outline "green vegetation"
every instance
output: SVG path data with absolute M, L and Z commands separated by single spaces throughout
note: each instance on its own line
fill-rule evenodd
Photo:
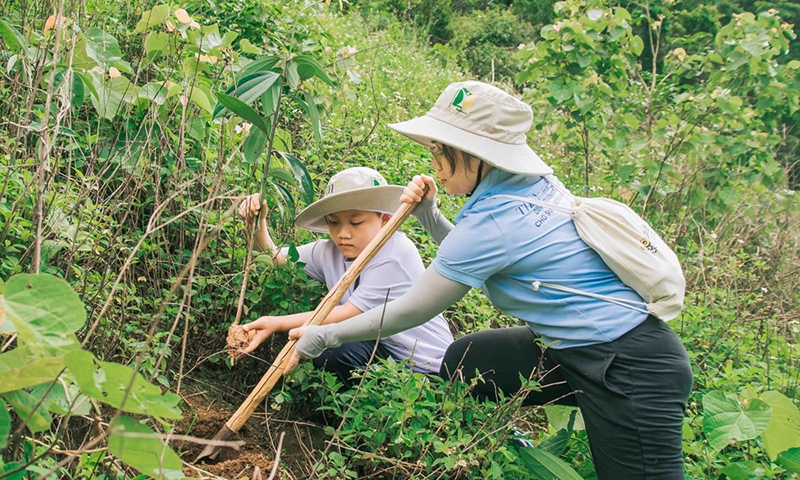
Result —
M 201 389 L 223 402 L 239 405 L 285 340 L 271 337 L 254 357 L 229 366 L 224 359 L 224 333 L 232 322 L 313 309 L 323 290 L 296 267 L 273 267 L 268 256 L 251 254 L 241 222 L 233 216 L 240 195 L 258 191 L 266 198 L 276 242 L 291 246 L 313 238 L 290 227 L 296 211 L 313 200 L 332 172 L 347 166 L 371 166 L 399 185 L 429 168 L 426 150 L 387 130 L 386 124 L 424 113 L 448 82 L 469 77 L 494 82 L 532 104 L 535 122 L 528 141 L 575 193 L 622 199 L 646 217 L 679 254 L 687 278 L 688 296 L 684 314 L 669 324 L 682 336 L 695 370 L 695 385 L 683 430 L 688 478 L 792 478 L 800 473 L 800 433 L 798 347 L 800 236 L 798 224 L 800 45 L 793 31 L 800 9 L 789 1 L 703 0 L 611 4 L 605 1 L 373 0 L 334 2 L 125 3 L 126 2 L 0 2 L 0 285 L 0 478 L 182 478 L 186 445 L 165 441 L 191 413 L 180 397 Z M 304 365 L 269 400 L 269 420 L 312 422 L 319 438 L 309 455 L 283 453 L 283 478 L 590 478 L 594 472 L 579 413 L 563 406 L 520 410 L 518 397 L 496 405 L 477 402 L 468 395 L 469 385 L 441 385 L 391 362 L 372 365 L 357 390 L 341 393 L 333 377 Z M 456 335 L 515 323 L 473 291 L 447 314 Z M 434 244 L 414 221 L 403 226 L 428 260 L 435 254 Z M 523 422 L 537 446 L 522 448 L 511 442 L 510 419 Z M 444 213 L 457 212 L 458 199 L 442 198 Z

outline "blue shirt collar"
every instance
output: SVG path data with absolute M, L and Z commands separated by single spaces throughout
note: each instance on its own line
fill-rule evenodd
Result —
M 514 194 L 538 181 L 541 177 L 538 176 L 532 177 L 516 174 L 495 168 L 491 168 L 493 169 L 486 175 L 472 195 L 458 212 L 454 218 L 456 223 L 460 221 L 469 209 L 471 209 L 478 201 L 489 196 L 499 193 L 498 190 L 502 190 L 502 193 Z

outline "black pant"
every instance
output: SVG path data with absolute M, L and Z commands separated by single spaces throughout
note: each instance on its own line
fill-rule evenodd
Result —
M 475 376 L 476 369 L 481 373 L 485 383 L 478 382 L 473 392 L 478 397 L 496 401 L 498 389 L 508 396 L 520 390 L 519 374 L 534 379 L 546 372 L 550 372 L 540 380 L 541 391 L 528 394 L 523 405 L 540 405 L 552 402 L 579 406 L 584 419 L 598 480 L 684 479 L 681 437 L 684 410 L 692 387 L 692 372 L 685 349 L 677 336 L 663 321 L 651 316 L 643 323 L 613 342 L 576 348 L 542 350 L 535 341 L 537 336 L 526 326 L 482 331 L 458 339 L 447 349 L 440 374 L 443 378 L 462 377 L 467 381 Z
M 335 374 L 344 385 L 344 389 L 352 388 L 354 385 L 351 378 L 353 370 L 365 368 L 369 360 L 375 345 L 375 341 L 362 341 L 343 344 L 336 348 L 328 349 L 319 356 L 313 360 L 314 367 L 318 369 L 323 369 Z M 382 341 L 379 341 L 375 356 L 376 359 L 380 358 L 383 359 L 393 358 L 400 360 L 390 353 Z

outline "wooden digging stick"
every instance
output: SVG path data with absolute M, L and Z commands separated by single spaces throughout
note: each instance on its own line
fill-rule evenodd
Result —
M 362 252 L 336 284 L 323 299 L 315 310 L 312 316 L 304 325 L 319 325 L 330 313 L 351 285 L 360 274 L 366 265 L 397 230 L 414 209 L 418 203 L 403 203 Z M 282 375 L 286 364 L 294 351 L 298 340 L 290 340 L 283 348 L 271 366 L 254 389 L 237 410 L 215 436 L 212 441 L 225 441 L 230 440 L 249 418 L 253 412 L 261 402 L 270 392 Z M 217 444 L 210 444 L 195 458 L 195 463 L 206 457 L 215 459 L 223 447 Z

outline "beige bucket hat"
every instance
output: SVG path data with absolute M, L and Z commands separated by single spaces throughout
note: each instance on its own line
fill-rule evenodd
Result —
M 403 186 L 389 185 L 380 173 L 373 169 L 365 167 L 354 167 L 342 171 L 332 176 L 325 191 L 324 197 L 308 206 L 297 216 L 295 223 L 296 227 L 316 232 L 327 233 L 328 229 L 325 216 L 344 210 L 365 210 L 393 214 L 401 204 L 400 197 L 404 190 Z
M 431 142 L 438 142 L 466 152 L 483 160 L 494 167 L 509 172 L 526 175 L 548 175 L 554 172 L 526 143 L 526 135 L 532 124 L 532 111 L 530 106 L 492 85 L 475 81 L 450 84 L 436 101 L 434 105 L 426 115 L 400 123 L 387 125 L 392 129 L 429 148 L 433 146 Z

